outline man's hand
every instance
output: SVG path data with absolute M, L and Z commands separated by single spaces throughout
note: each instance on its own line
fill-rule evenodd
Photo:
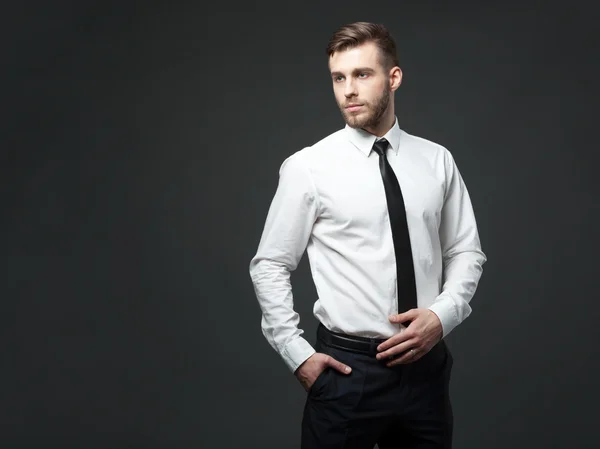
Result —
M 338 361 L 329 355 L 317 352 L 311 356 L 298 367 L 294 373 L 307 392 L 319 375 L 328 367 L 333 368 L 344 374 L 348 374 L 352 371 L 350 367 Z
M 380 360 L 406 352 L 406 353 L 390 361 L 386 364 L 388 367 L 400 364 L 411 363 L 419 359 L 431 350 L 431 348 L 441 340 L 443 333 L 441 322 L 438 317 L 433 311 L 423 308 L 415 308 L 403 313 L 390 316 L 389 318 L 392 323 L 402 323 L 410 320 L 410 325 L 378 346 L 379 353 L 376 357 Z M 414 349 L 414 352 L 409 350 Z

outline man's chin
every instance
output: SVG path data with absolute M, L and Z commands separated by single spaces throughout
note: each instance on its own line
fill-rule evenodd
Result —
M 363 127 L 367 121 L 364 119 L 358 119 L 357 117 L 351 116 L 345 113 L 341 114 L 343 115 L 344 120 L 349 127 L 353 128 L 358 129 Z

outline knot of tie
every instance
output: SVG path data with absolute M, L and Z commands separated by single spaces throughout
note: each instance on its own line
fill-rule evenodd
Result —
M 381 156 L 385 155 L 388 146 L 388 142 L 385 138 L 380 140 L 376 141 L 373 146 L 373 150 Z

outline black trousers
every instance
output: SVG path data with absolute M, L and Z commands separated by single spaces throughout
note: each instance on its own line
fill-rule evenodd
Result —
M 372 355 L 363 354 L 328 345 L 318 338 L 314 348 L 319 352 L 327 354 L 351 367 L 351 374 L 343 374 L 332 368 L 325 368 L 308 391 L 302 420 L 301 449 L 372 449 L 376 444 L 382 449 L 450 449 L 452 442 L 453 416 L 449 395 L 449 384 L 453 358 L 444 341 L 440 341 L 426 355 L 412 363 L 388 367 Z

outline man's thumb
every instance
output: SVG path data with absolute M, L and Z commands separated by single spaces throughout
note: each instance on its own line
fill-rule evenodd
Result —
M 328 363 L 329 365 L 338 371 L 344 374 L 348 374 L 351 372 L 351 368 L 343 363 L 338 361 L 331 357 L 330 356 Z
M 416 315 L 416 311 L 415 309 L 411 309 L 407 311 L 399 314 L 394 314 L 389 316 L 389 320 L 394 323 L 404 323 L 404 322 L 412 320 Z

